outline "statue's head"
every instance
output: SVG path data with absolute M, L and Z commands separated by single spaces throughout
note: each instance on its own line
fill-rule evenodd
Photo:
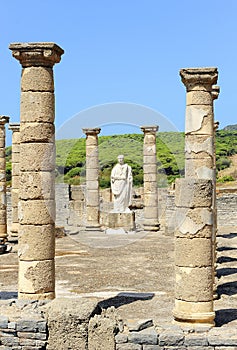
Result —
M 118 158 L 118 163 L 120 164 L 124 164 L 124 155 L 118 155 L 117 160 Z

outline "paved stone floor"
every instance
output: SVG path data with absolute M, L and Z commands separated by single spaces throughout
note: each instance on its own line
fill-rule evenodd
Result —
M 68 232 L 67 236 L 56 240 L 56 292 L 58 297 L 68 297 L 72 298 L 76 295 L 83 297 L 97 297 L 104 307 L 115 305 L 123 319 L 137 319 L 152 318 L 155 324 L 164 326 L 172 324 L 172 312 L 174 300 L 174 244 L 173 237 L 165 235 L 163 231 L 155 232 L 118 233 L 114 232 L 78 232 L 74 229 Z M 237 227 L 232 227 L 219 228 L 218 241 L 218 263 L 217 267 L 219 299 L 215 301 L 216 319 L 216 325 L 224 327 L 237 326 Z M 0 299 L 8 299 L 17 296 L 17 246 L 13 246 L 12 252 L 0 256 Z

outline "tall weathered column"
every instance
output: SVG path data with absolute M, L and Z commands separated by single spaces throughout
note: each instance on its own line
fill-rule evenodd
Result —
M 176 288 L 176 294 L 174 316 L 177 321 L 186 322 L 214 324 L 213 296 L 213 202 L 215 187 L 214 178 L 215 174 L 214 163 L 214 141 L 213 130 L 214 126 L 212 86 L 217 82 L 218 73 L 216 68 L 192 68 L 180 70 L 181 78 L 187 89 L 185 139 L 185 179 L 176 181 L 176 214 L 179 224 L 175 234 Z
M 54 187 L 55 177 L 55 151 L 54 128 L 55 111 L 54 100 L 54 89 L 53 66 L 60 61 L 63 50 L 54 43 L 16 43 L 9 45 L 13 55 L 22 64 L 21 91 L 20 132 L 20 163 L 19 212 L 19 272 L 18 295 L 19 299 L 30 299 L 34 300 L 45 299 L 53 299 L 55 295 L 55 265 L 54 261 L 55 251 L 55 191 Z
M 100 229 L 100 225 L 99 221 L 100 219 L 99 196 L 99 170 L 98 147 L 98 135 L 101 129 L 99 128 L 83 128 L 83 131 L 86 135 L 86 205 L 87 217 L 86 230 L 96 230 Z
M 144 223 L 143 221 L 144 230 L 149 231 L 158 231 L 160 227 L 159 223 L 158 214 L 158 195 L 157 172 L 157 167 L 156 144 L 156 134 L 158 130 L 158 126 L 142 126 L 141 129 L 144 134 L 143 157 L 144 188 Z
M 12 184 L 11 191 L 12 213 L 12 220 L 10 232 L 13 237 L 17 237 L 18 235 L 19 223 L 18 216 L 18 212 L 19 190 L 19 177 L 20 145 L 20 124 L 18 123 L 10 123 L 8 129 L 12 131 Z
M 9 117 L 7 116 L 0 116 L 0 243 L 1 253 L 2 253 L 6 250 L 7 246 L 4 244 L 6 243 L 8 234 L 7 233 L 7 217 L 6 196 L 6 165 L 5 144 L 5 124 L 9 122 Z

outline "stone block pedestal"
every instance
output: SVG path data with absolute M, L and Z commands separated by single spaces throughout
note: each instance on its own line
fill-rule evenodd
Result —
M 135 212 L 132 211 L 128 213 L 121 213 L 105 212 L 101 212 L 100 215 L 100 222 L 101 226 L 105 226 L 107 228 L 117 229 L 122 228 L 126 231 L 134 231 L 135 229 Z

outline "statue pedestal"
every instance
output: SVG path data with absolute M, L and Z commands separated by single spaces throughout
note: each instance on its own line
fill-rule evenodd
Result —
M 122 228 L 126 231 L 134 231 L 135 229 L 135 212 L 131 211 L 132 212 L 125 213 L 105 212 L 101 212 L 100 215 L 100 222 L 101 226 L 103 226 L 107 228 L 111 228 L 115 229 Z

